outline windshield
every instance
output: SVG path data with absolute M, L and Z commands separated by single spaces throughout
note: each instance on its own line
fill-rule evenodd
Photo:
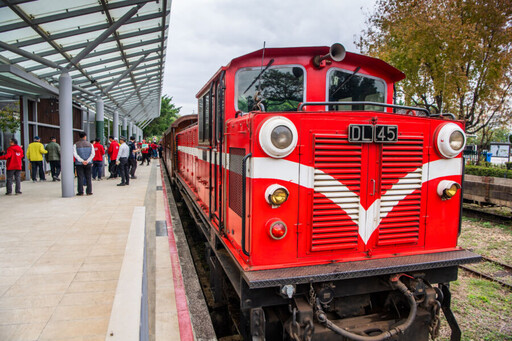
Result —
M 252 86 L 251 84 L 261 72 L 262 68 L 251 68 L 239 70 L 236 75 L 237 101 L 237 109 L 243 112 L 248 112 L 254 110 L 260 110 L 256 104 L 255 96 L 259 89 L 259 94 L 256 99 L 261 100 L 266 112 L 289 111 L 296 111 L 299 103 L 304 101 L 304 71 L 301 67 L 287 66 L 279 66 L 268 68 Z
M 334 69 L 329 72 L 328 81 L 328 89 L 329 93 L 328 102 L 339 102 L 362 101 L 384 103 L 386 86 L 383 80 L 358 74 L 342 70 Z M 383 107 L 367 105 L 355 105 L 351 106 L 347 105 L 331 105 L 328 110 L 365 110 L 384 111 Z

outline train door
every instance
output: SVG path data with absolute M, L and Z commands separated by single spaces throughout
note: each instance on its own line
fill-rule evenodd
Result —
M 307 222 L 299 239 L 299 257 L 322 257 L 331 255 L 335 253 L 350 254 L 365 250 L 365 244 L 359 236 L 359 229 L 360 221 L 366 218 L 366 213 L 360 211 L 362 206 L 365 210 L 369 203 L 366 194 L 368 192 L 367 181 L 373 168 L 368 167 L 369 153 L 368 143 L 349 141 L 348 128 L 349 123 L 364 125 L 369 121 L 356 116 L 340 120 L 339 116 L 319 119 L 313 116 L 303 120 L 301 126 L 303 130 L 300 136 L 306 137 L 308 141 L 300 142 L 307 150 L 301 153 L 301 165 L 306 166 L 310 170 L 308 176 L 301 176 L 302 197 L 307 198 L 308 206 L 312 209 L 304 210 L 299 210 L 299 221 Z
M 224 97 L 223 75 L 221 75 L 220 79 L 212 83 L 211 92 L 212 102 L 212 129 L 210 173 L 210 213 L 213 221 L 221 231 L 224 225 L 223 208 L 223 194 L 223 167 L 224 160 L 223 153 L 223 122 L 224 116 L 223 95 Z
M 425 171 L 423 165 L 428 163 L 428 142 L 424 139 L 429 136 L 430 126 L 423 121 L 411 122 L 411 120 L 400 116 L 400 120 L 396 119 L 382 118 L 374 126 L 374 142 L 369 145 L 370 151 L 370 160 L 377 160 L 373 170 L 367 181 L 368 189 L 367 196 L 374 194 L 374 205 L 373 210 L 368 209 L 366 216 L 366 230 L 365 239 L 367 250 L 375 252 L 384 252 L 388 249 L 398 250 L 402 247 L 409 249 L 416 247 L 421 249 L 424 245 L 424 239 L 426 215 L 426 191 L 422 185 Z

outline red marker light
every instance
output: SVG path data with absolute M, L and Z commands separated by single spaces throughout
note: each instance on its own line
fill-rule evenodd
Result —
M 283 222 L 279 221 L 272 224 L 270 230 L 270 234 L 272 238 L 278 240 L 284 238 L 285 234 L 286 236 L 287 229 L 286 225 Z

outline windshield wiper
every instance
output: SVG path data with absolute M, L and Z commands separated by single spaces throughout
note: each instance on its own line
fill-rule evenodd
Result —
M 334 95 L 346 85 L 359 71 L 362 68 L 360 67 L 361 66 L 357 67 L 353 73 L 344 80 L 342 84 L 337 87 L 335 91 L 331 94 L 330 93 L 330 97 L 334 97 Z
M 244 94 L 252 87 L 269 67 L 273 64 L 274 60 L 275 59 L 271 59 L 267 65 L 265 67 L 256 77 L 253 81 L 243 93 Z

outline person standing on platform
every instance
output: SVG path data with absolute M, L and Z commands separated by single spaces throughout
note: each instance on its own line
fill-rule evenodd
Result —
M 159 142 L 158 147 L 158 154 L 159 158 L 162 158 L 163 148 L 162 142 Z
M 117 156 L 117 160 L 116 164 L 119 168 L 121 180 L 121 183 L 116 186 L 124 186 L 129 185 L 129 178 L 130 180 L 129 172 L 129 167 L 128 160 L 130 153 L 130 147 L 126 143 L 126 138 L 122 136 L 120 139 L 121 144 L 119 148 L 119 152 Z
M 60 150 L 61 150 L 60 146 L 56 141 L 56 137 L 50 137 L 51 142 L 46 145 L 46 150 L 48 153 L 46 156 L 47 161 L 50 163 L 51 172 L 53 181 L 60 181 L 59 177 L 61 169 L 60 160 Z
M 80 140 L 74 144 L 74 149 L 75 165 L 77 173 L 77 195 L 81 196 L 83 194 L 84 178 L 86 185 L 86 195 L 92 195 L 92 182 L 91 177 L 92 165 L 92 161 L 95 155 L 94 147 L 87 141 L 87 135 L 83 132 L 79 133 Z
M 103 161 L 103 157 L 105 153 L 105 150 L 103 146 L 100 142 L 100 138 L 96 138 L 94 141 L 93 147 L 95 152 L 95 155 L 93 159 L 92 178 L 94 180 L 101 180 L 102 175 Z
M 145 143 L 143 140 L 142 149 L 141 147 L 142 160 L 140 165 L 142 166 L 144 163 L 144 161 L 147 161 L 147 165 L 149 166 L 151 157 L 150 152 L 150 147 L 149 143 Z
M 138 150 L 136 145 L 135 142 L 135 138 L 136 137 L 132 136 L 130 137 L 130 141 L 128 144 L 130 150 L 129 159 L 128 157 L 129 167 L 129 172 L 131 179 L 136 179 L 135 173 L 137 166 L 137 162 L 136 155 Z
M 33 182 L 37 182 L 36 176 L 38 172 L 40 181 L 46 181 L 45 177 L 45 173 L 43 167 L 43 155 L 48 153 L 44 147 L 42 143 L 40 143 L 40 139 L 39 135 L 34 137 L 34 142 L 30 143 L 27 149 L 27 155 L 26 155 L 28 159 L 31 163 L 32 168 L 31 175 Z
M 152 142 L 151 145 L 151 150 L 152 158 L 157 158 L 157 151 L 158 147 L 155 142 Z
M 117 178 L 118 172 L 116 164 L 116 162 L 119 150 L 119 143 L 115 140 L 113 136 L 109 136 L 110 145 L 107 151 L 110 158 L 109 169 L 110 174 L 109 179 Z
M 15 184 L 15 194 L 22 194 L 21 189 L 21 179 L 22 159 L 24 155 L 23 150 L 18 144 L 16 139 L 12 138 L 10 141 L 10 146 L 7 150 L 5 155 L 0 156 L 0 160 L 7 160 L 6 169 L 7 169 L 6 180 L 6 195 L 10 195 L 12 192 L 12 184 L 14 178 Z

